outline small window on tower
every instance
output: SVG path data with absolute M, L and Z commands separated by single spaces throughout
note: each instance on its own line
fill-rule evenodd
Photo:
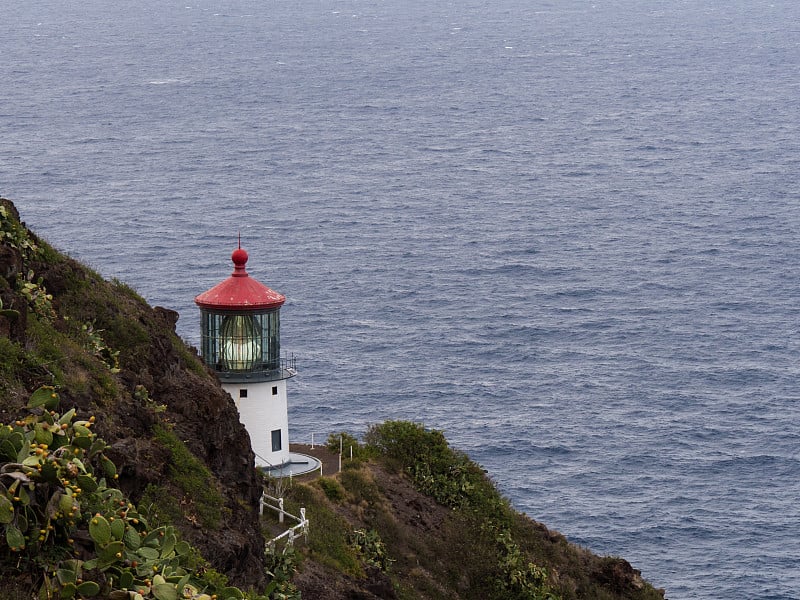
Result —
M 239 394 L 239 398 L 247 398 L 248 394 L 248 390 L 246 389 L 240 389 Z
M 273 386 L 272 389 L 272 395 L 277 395 L 278 393 L 278 386 Z
M 277 429 L 272 431 L 272 451 L 277 452 L 281 450 L 282 446 L 282 441 L 281 430 Z

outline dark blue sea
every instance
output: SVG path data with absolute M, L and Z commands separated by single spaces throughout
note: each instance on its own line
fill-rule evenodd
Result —
M 199 315 L 192 298 L 228 275 L 239 231 L 251 274 L 288 297 L 282 313 L 283 349 L 296 355 L 300 372 L 289 387 L 291 434 L 298 443 L 345 429 L 360 436 L 371 423 L 407 418 L 444 431 L 450 441 L 484 466 L 517 508 L 597 553 L 624 556 L 671 599 L 800 599 L 800 307 L 800 3 L 787 0 L 141 0 L 133 2 L 0 1 L 0 194 L 15 201 L 27 223 L 58 248 L 137 289 L 151 303 L 180 311 L 179 334 L 193 345 L 199 342 Z

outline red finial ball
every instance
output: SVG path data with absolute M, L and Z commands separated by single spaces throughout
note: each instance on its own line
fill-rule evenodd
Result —
M 233 251 L 231 258 L 236 268 L 244 268 L 246 263 L 248 259 L 248 255 L 246 251 L 242 248 L 238 248 Z

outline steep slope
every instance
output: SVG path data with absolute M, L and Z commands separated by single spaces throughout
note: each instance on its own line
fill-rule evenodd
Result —
M 81 264 L 57 252 L 24 227 L 13 204 L 0 199 L 0 297 L 5 311 L 0 318 L 0 418 L 5 422 L 15 419 L 31 392 L 42 385 L 55 385 L 65 407 L 75 407 L 80 415 L 97 415 L 96 432 L 112 446 L 107 455 L 117 464 L 120 486 L 134 502 L 145 503 L 166 522 L 173 521 L 187 540 L 199 548 L 217 570 L 228 574 L 241 588 L 265 586 L 264 539 L 255 523 L 262 486 L 255 470 L 247 432 L 239 422 L 235 406 L 194 353 L 175 335 L 176 312 L 148 306 L 132 289 L 117 281 L 109 282 Z
M 513 510 L 481 468 L 461 453 L 450 448 L 442 434 L 414 423 L 390 421 L 370 428 L 363 445 L 344 433 L 345 448 L 353 447 L 355 459 L 344 459 L 343 470 L 302 482 L 294 481 L 285 492 L 294 511 L 303 505 L 311 516 L 311 531 L 307 541 L 298 547 L 303 558 L 293 581 L 306 599 L 385 598 L 442 600 L 523 599 L 662 600 L 665 592 L 653 588 L 626 560 L 616 557 L 601 557 L 569 542 L 562 535 Z M 335 465 L 339 439 L 335 437 L 327 456 L 322 456 L 323 464 Z

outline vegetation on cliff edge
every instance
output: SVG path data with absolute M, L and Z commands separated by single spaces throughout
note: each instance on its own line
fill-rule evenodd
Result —
M 148 512 L 148 521 L 171 529 L 210 561 L 209 568 L 224 575 L 243 589 L 265 590 L 270 579 L 264 539 L 257 524 L 261 481 L 252 466 L 253 457 L 246 432 L 238 420 L 235 406 L 194 352 L 175 335 L 176 312 L 151 307 L 129 287 L 117 281 L 106 281 L 92 270 L 51 248 L 25 227 L 12 203 L 0 198 L 0 422 L 12 424 L 30 418 L 27 402 L 33 392 L 45 385 L 57 392 L 62 409 L 83 421 L 96 414 L 93 432 L 107 441 L 102 455 L 115 466 L 118 477 L 113 484 L 129 503 Z M 30 584 L 40 588 L 32 572 L 27 581 L 19 577 L 18 557 L 8 556 L 0 572 L 0 597 L 31 597 L 10 592 Z M 16 538 L 14 530 L 4 526 L 0 530 Z
M 226 586 L 192 546 L 183 540 L 171 525 L 150 526 L 146 512 L 140 511 L 115 485 L 118 475 L 114 464 L 105 454 L 107 444 L 92 431 L 96 419 L 76 420 L 74 408 L 62 414 L 57 411 L 59 398 L 53 387 L 44 386 L 33 393 L 27 407 L 30 413 L 12 423 L 0 425 L 0 525 L 5 530 L 0 542 L 0 562 L 3 572 L 2 592 L 4 598 L 70 599 L 107 598 L 111 600 L 240 600 L 246 596 L 237 588 Z
M 300 563 L 293 581 L 305 597 L 318 599 L 354 597 L 374 598 L 466 600 L 491 598 L 501 600 L 610 599 L 661 600 L 664 592 L 653 588 L 624 559 L 598 556 L 567 541 L 563 536 L 515 511 L 477 464 L 450 447 L 442 433 L 415 423 L 391 421 L 370 428 L 362 445 L 348 434 L 337 434 L 329 439 L 331 455 L 337 455 L 341 443 L 347 457 L 353 449 L 353 459 L 345 459 L 342 472 L 301 482 L 295 480 L 282 492 L 291 499 L 290 508 L 296 512 L 303 505 L 312 516 L 309 540 L 299 546 Z
M 168 599 L 218 593 L 218 599 L 237 596 L 324 600 L 337 598 L 462 599 L 483 598 L 544 600 L 580 598 L 645 600 L 663 597 L 621 558 L 599 558 L 512 509 L 478 465 L 449 447 L 442 433 L 404 422 L 390 422 L 371 428 L 363 445 L 345 434 L 346 446 L 354 449 L 342 472 L 307 481 L 271 482 L 285 493 L 292 513 L 305 506 L 311 519 L 310 535 L 288 551 L 265 552 L 264 528 L 269 537 L 277 525 L 257 515 L 263 480 L 253 468 L 252 450 L 233 403 L 192 350 L 175 335 L 176 312 L 152 307 L 121 281 L 104 281 L 97 273 L 53 249 L 23 226 L 12 203 L 0 198 L 0 424 L 0 515 L 0 598 L 73 598 Z

